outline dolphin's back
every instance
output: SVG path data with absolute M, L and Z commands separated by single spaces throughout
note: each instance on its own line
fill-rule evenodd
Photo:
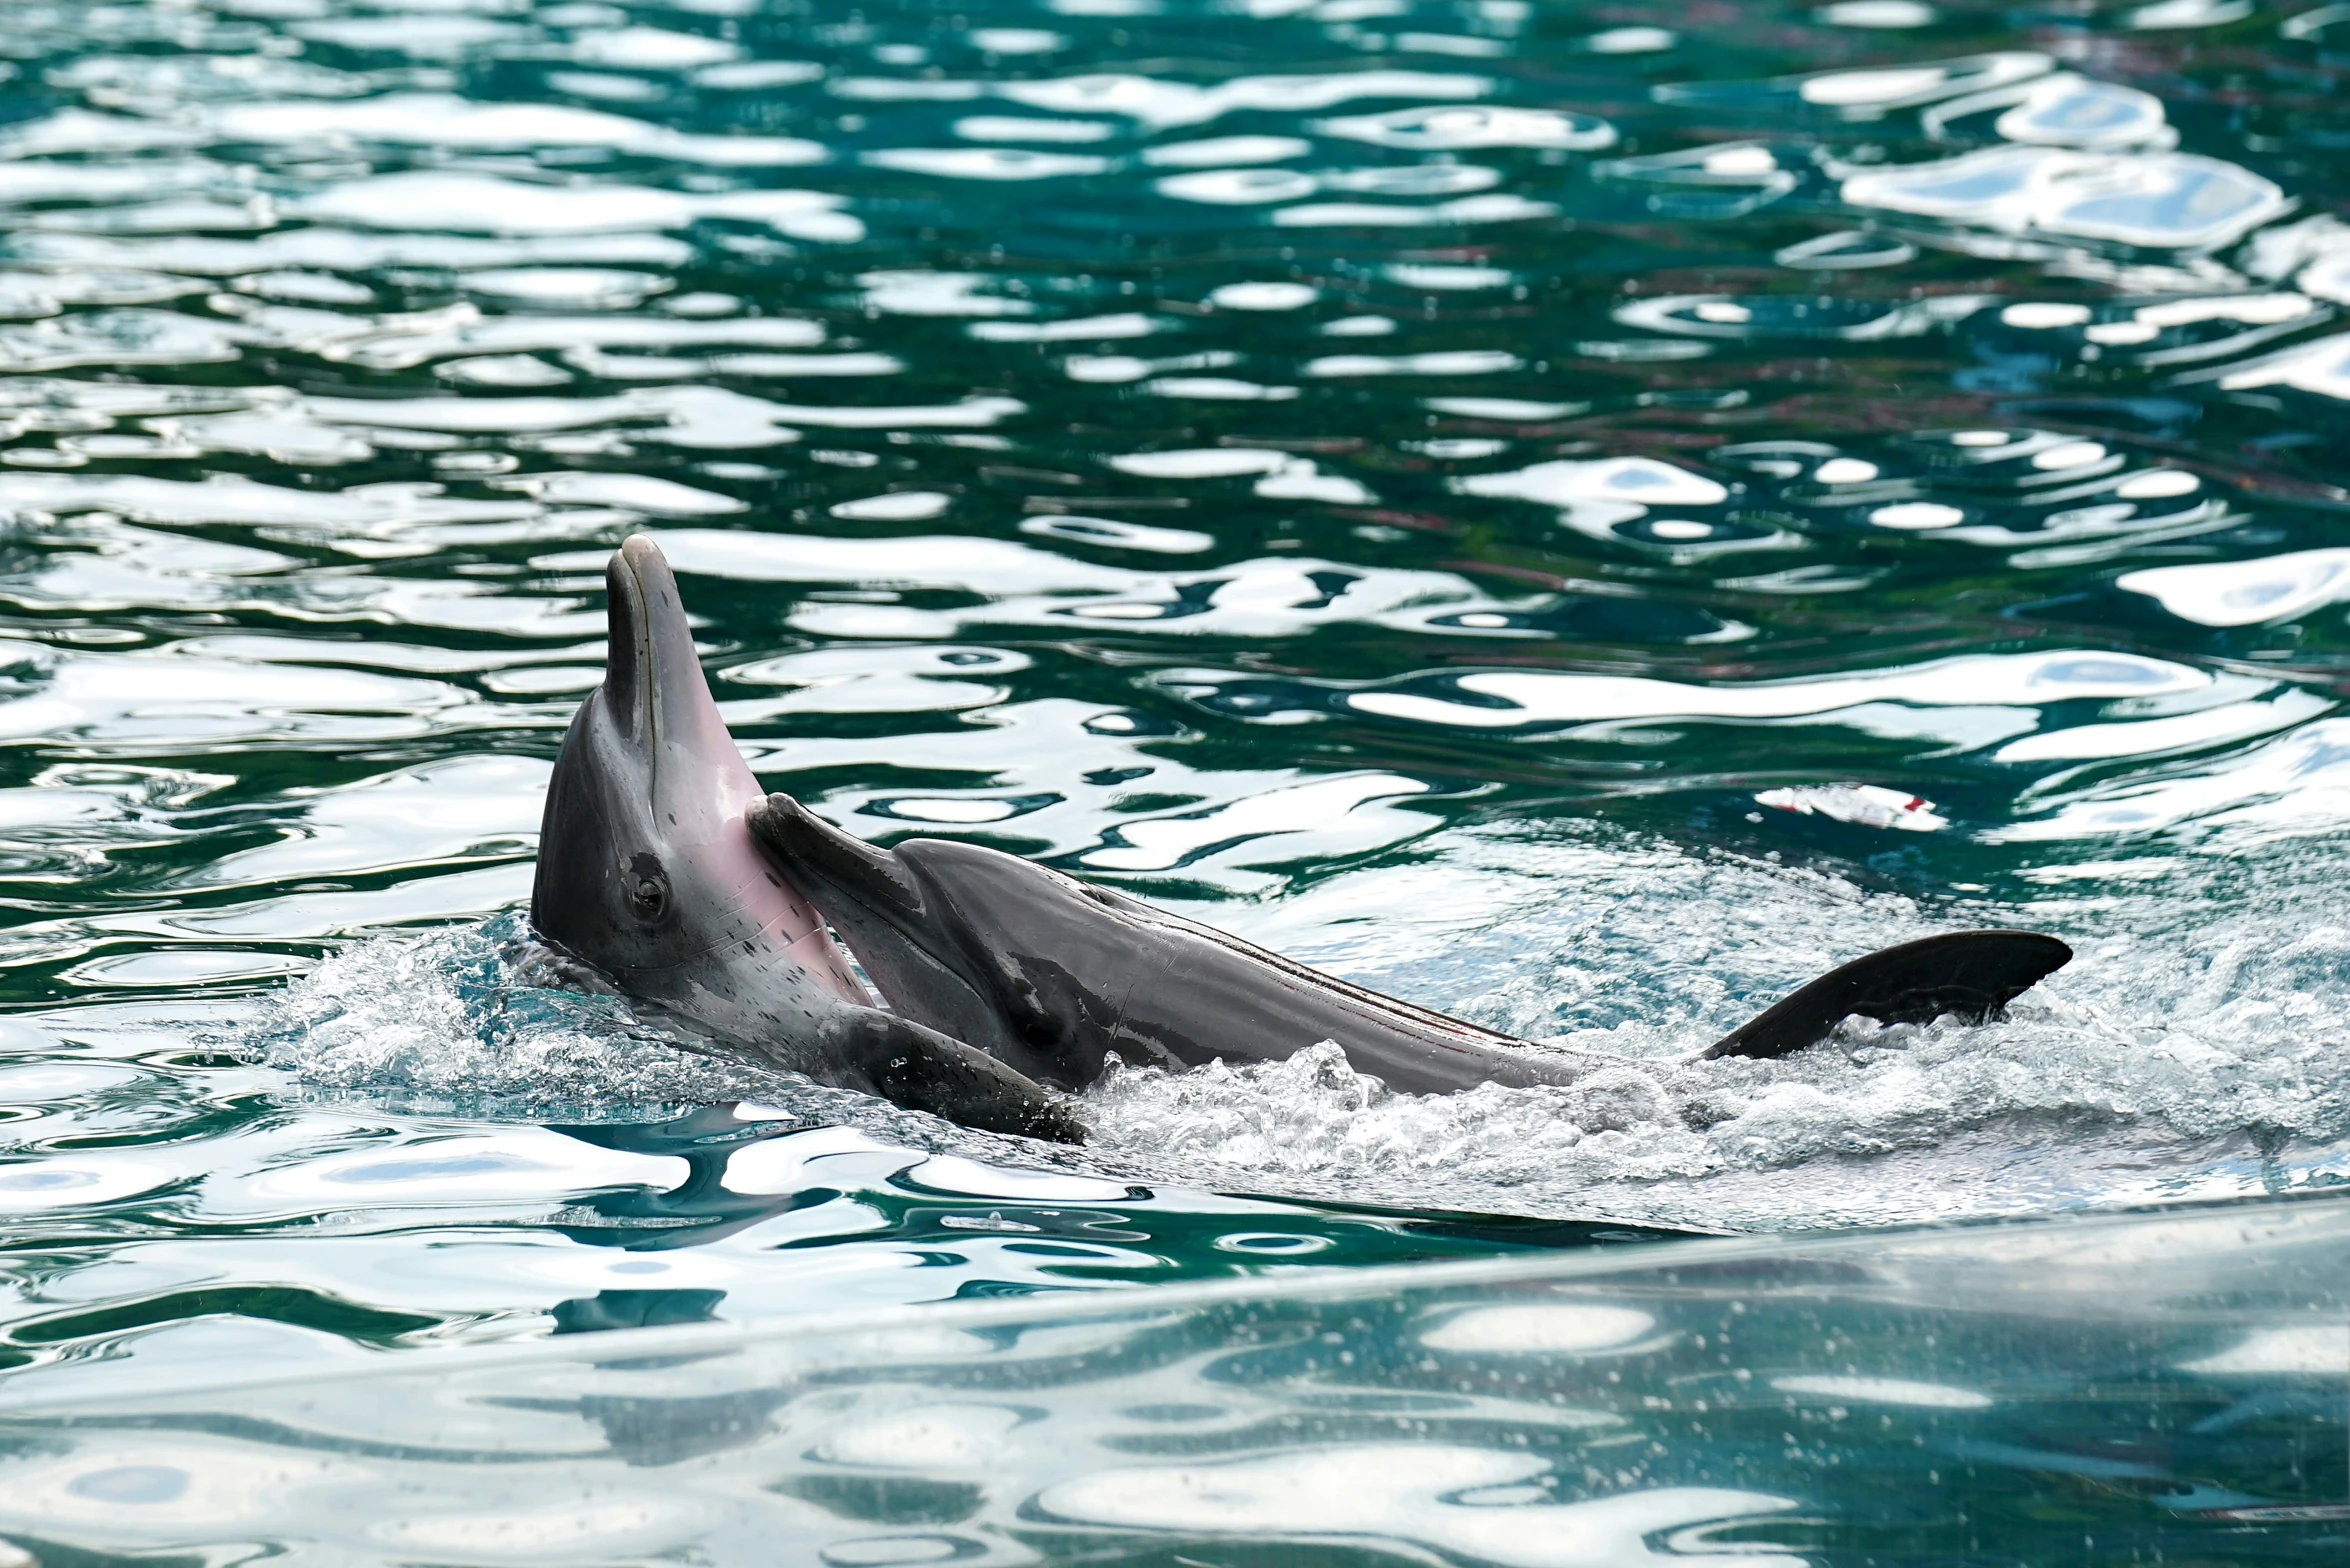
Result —
M 1451 1093 L 1480 1085 L 1565 1085 L 1624 1058 L 1531 1044 L 1334 978 L 1226 933 L 1003 852 L 959 841 L 915 838 L 886 850 L 861 842 L 778 793 L 750 814 L 751 835 L 807 886 L 899 1012 L 975 1047 L 1037 1082 L 1072 1091 L 1087 1086 L 1111 1058 L 1175 1069 L 1225 1062 L 1276 1061 L 1328 1040 L 1359 1070 L 1404 1093 Z M 1887 1022 L 1923 1022 L 1945 1014 L 1984 1019 L 2071 957 L 2063 942 L 2030 932 L 1984 931 L 1947 934 L 1875 953 L 1824 975 L 1703 1054 L 1779 1057 L 1823 1038 L 1855 1012 Z
M 1572 1083 L 1598 1061 L 1534 1045 L 1337 979 L 1225 933 L 1110 892 L 1104 901 L 1167 955 L 1166 963 L 1139 977 L 1121 1001 L 1115 1034 L 1157 1044 L 1191 1067 L 1213 1059 L 1280 1059 L 1325 1040 L 1338 1044 L 1354 1067 L 1405 1093 L 1450 1093 L 1489 1082 L 1512 1086 Z
M 1113 1054 L 1133 1064 L 1171 1067 L 1283 1059 L 1322 1041 L 1336 1042 L 1356 1068 L 1408 1093 L 1449 1093 L 1490 1081 L 1512 1086 L 1572 1082 L 1597 1062 L 1527 1043 L 1336 979 L 1222 931 L 984 847 L 941 840 L 912 840 L 896 850 L 940 932 L 959 947 L 957 971 L 984 979 L 992 1003 L 1011 1024 L 1009 1046 L 990 1044 L 1025 1072 L 1061 1087 L 1082 1088 Z

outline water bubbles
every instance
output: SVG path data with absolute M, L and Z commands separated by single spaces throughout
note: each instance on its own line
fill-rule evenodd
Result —
M 485 927 L 461 928 L 423 937 L 381 937 L 357 944 L 287 987 L 253 1024 L 246 1037 L 259 1058 L 318 1090 L 489 1111 L 528 1107 L 598 1116 L 636 1116 L 675 1103 L 734 1099 L 773 1091 L 774 1075 L 690 1054 L 638 1021 L 619 1000 L 550 987 L 535 974 L 522 921 L 509 915 Z

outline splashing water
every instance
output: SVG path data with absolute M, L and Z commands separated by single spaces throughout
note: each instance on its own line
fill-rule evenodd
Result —
M 1449 1097 L 1395 1094 L 1326 1043 L 1283 1062 L 1170 1072 L 1115 1067 L 1079 1098 L 1092 1144 L 1042 1163 L 1158 1182 L 1221 1182 L 1311 1199 L 1773 1229 L 1863 1218 L 1885 1223 L 2289 1184 L 2340 1171 L 2350 1152 L 2350 1079 L 2335 1043 L 2350 1026 L 2339 977 L 2350 956 L 2350 927 L 2321 925 L 2279 934 L 2317 889 L 2277 880 L 2221 917 L 2182 923 L 2150 897 L 2133 905 L 2129 936 L 2084 939 L 2082 957 L 1991 1024 L 1876 1027 L 1855 1019 L 1828 1042 L 1780 1061 L 1685 1059 L 1785 984 L 1786 943 L 1758 975 L 1751 954 L 1717 948 L 1720 909 L 1733 906 L 1791 936 L 1813 925 L 1824 942 L 1850 929 L 1856 904 L 1888 942 L 1932 929 L 1913 905 L 1751 864 L 1703 860 L 1602 835 L 1572 849 L 1507 831 L 1468 835 L 1443 857 L 1454 907 L 1482 915 L 1453 937 L 1486 955 L 1449 976 L 1455 982 L 1513 973 L 1502 987 L 1445 1003 L 1486 1025 L 1626 1059 L 1567 1087 L 1482 1087 Z M 519 916 L 480 928 L 361 943 L 274 997 L 250 1035 L 268 1062 L 319 1088 L 471 1113 L 648 1121 L 685 1104 L 753 1099 L 810 1122 L 847 1120 L 935 1150 L 962 1147 L 1029 1164 L 1039 1151 L 744 1064 L 617 999 L 553 987 Z M 1448 978 L 1444 964 L 1391 954 L 1379 981 L 1422 1000 Z M 1333 879 L 1314 895 L 1342 905 L 1394 873 L 1383 867 Z
M 517 913 L 475 927 L 366 941 L 338 954 L 270 999 L 242 1041 L 258 1060 L 322 1091 L 366 1094 L 421 1111 L 549 1119 L 656 1118 L 680 1105 L 757 1098 L 784 1086 L 782 1075 L 693 1053 L 686 1037 L 641 1021 L 623 1000 L 540 983 L 547 965 Z
M 2328 866 L 2271 864 L 2264 888 L 2214 915 L 2167 887 L 2133 897 L 2045 901 L 2035 915 L 2078 945 L 2081 956 L 1990 1024 L 1872 1027 L 1855 1020 L 1829 1042 L 1779 1061 L 1682 1059 L 1804 974 L 1755 970 L 1753 955 L 1720 947 L 1723 911 L 1775 927 L 1785 949 L 1852 927 L 1856 904 L 1884 943 L 1934 929 L 1913 905 L 1793 880 L 1771 869 L 1633 852 L 1595 880 L 1599 856 L 1557 854 L 1505 832 L 1453 861 L 1488 858 L 1560 895 L 1475 934 L 1480 974 L 1516 971 L 1500 989 L 1441 1002 L 1486 1025 L 1632 1059 L 1569 1089 L 1485 1087 L 1451 1098 L 1390 1094 L 1325 1048 L 1273 1066 L 1117 1073 L 1092 1092 L 1102 1140 L 1124 1152 L 1176 1152 L 1254 1182 L 1277 1172 L 1285 1189 L 1398 1203 L 1604 1211 L 1686 1223 L 1782 1227 L 1862 1218 L 1886 1222 L 2335 1180 L 2350 1153 L 2350 1005 L 2342 990 L 2350 927 L 2307 920 L 2327 903 Z

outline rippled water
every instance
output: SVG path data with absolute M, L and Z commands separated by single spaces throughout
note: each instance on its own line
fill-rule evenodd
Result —
M 224 2 L 10 6 L 0 89 L 0 632 L 0 821 L 2 1390 L 129 1366 L 341 1367 L 394 1346 L 1608 1243 L 1668 1229 L 1784 1229 L 2278 1192 L 2350 1176 L 2349 723 L 2335 711 L 2349 649 L 2350 222 L 2350 9 L 2189 0 L 2143 5 L 1534 6 L 1514 0 L 1049 0 L 1041 6 Z M 1097 1085 L 1090 1148 L 1046 1151 L 686 1053 L 614 1004 L 532 988 L 512 963 L 550 757 L 602 657 L 601 560 L 640 529 L 677 565 L 725 714 L 760 776 L 864 836 L 966 835 L 1106 881 L 1415 1001 L 1635 1060 L 1594 1087 L 1394 1097 L 1329 1059 Z M 1852 1033 L 1788 1062 L 1672 1062 L 1809 976 L 1896 938 L 1979 923 L 2042 927 L 2080 955 L 2000 1024 Z
M 1316 1270 L 1274 1286 L 1240 1282 L 797 1319 L 784 1329 L 650 1328 L 487 1351 L 431 1351 L 225 1389 L 96 1366 L 27 1403 L 0 1384 L 0 1519 L 66 1561 L 150 1562 L 158 1554 L 367 1564 L 648 1562 L 1292 1564 L 1385 1568 L 1398 1562 L 1555 1568 L 1699 1560 L 1716 1568 L 1859 1568 L 1878 1562 L 2331 1564 L 2345 1545 L 2343 1378 L 2350 1356 L 2343 1203 L 2259 1200 L 2200 1212 L 1883 1236 L 1691 1242 L 1637 1253 L 1375 1271 Z

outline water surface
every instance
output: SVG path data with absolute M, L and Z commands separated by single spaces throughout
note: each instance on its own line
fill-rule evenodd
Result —
M 356 1563 L 798 1562 L 1394 1565 L 1400 1562 L 1552 1568 L 1700 1560 L 1716 1568 L 1858 1568 L 1888 1562 L 2319 1563 L 2339 1560 L 2346 1528 L 2344 1205 L 2286 1199 L 2145 1217 L 2065 1219 L 1946 1232 L 1685 1242 L 1626 1258 L 1586 1253 L 852 1314 L 816 1315 L 766 1329 L 706 1324 L 389 1358 L 374 1369 L 210 1387 L 90 1376 L 60 1402 L 0 1400 L 0 1515 L 30 1544 L 140 1562 L 162 1549 Z
M 1672 1229 L 1795 1229 L 2253 1195 L 2332 1184 L 2349 1171 L 2346 660 L 2350 231 L 2342 222 L 2350 10 L 2198 1 L 2138 6 L 1583 6 L 1389 0 L 622 6 L 250 1 L 12 7 L 0 91 L 0 513 L 0 888 L 2 1390 L 213 1365 L 342 1368 L 423 1344 L 1620 1243 Z M 1327 1060 L 1099 1085 L 1089 1149 L 1044 1151 L 689 1055 L 612 1006 L 525 987 L 511 969 L 550 757 L 601 663 L 601 561 L 641 529 L 677 564 L 721 705 L 759 775 L 865 837 L 967 836 L 1166 903 L 1312 963 L 1498 1028 L 1629 1057 L 1595 1086 L 1397 1098 Z M 1851 1033 L 1787 1063 L 1673 1063 L 1807 977 L 1891 940 L 1981 923 L 2053 930 L 2081 956 L 1998 1024 Z

